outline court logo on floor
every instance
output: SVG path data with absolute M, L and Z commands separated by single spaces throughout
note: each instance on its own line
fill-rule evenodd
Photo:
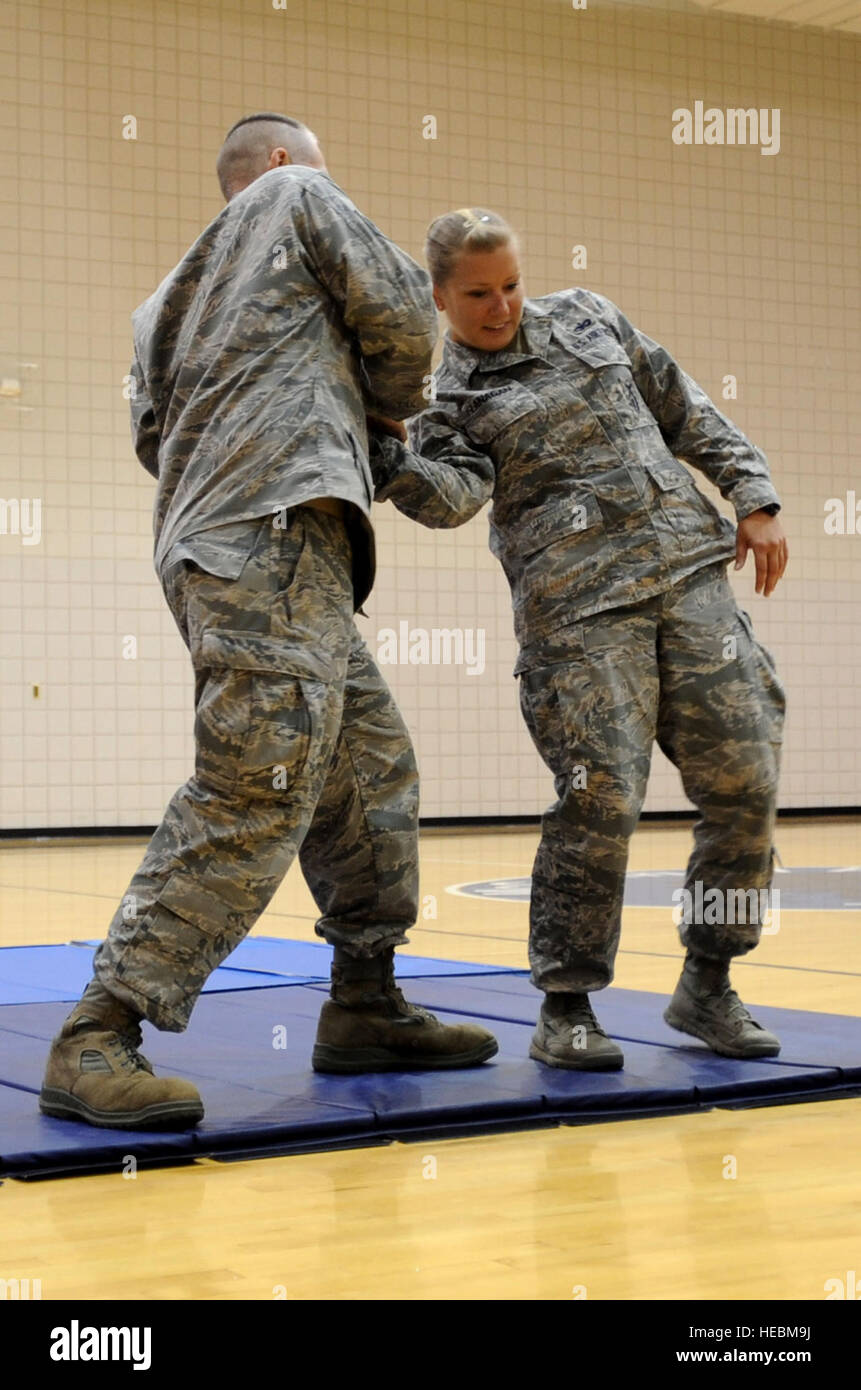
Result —
M 779 889 L 781 910 L 853 910 L 861 908 L 861 865 L 844 868 L 820 867 L 800 867 L 776 870 L 772 887 Z M 679 901 L 678 891 L 684 884 L 684 870 L 630 871 L 626 877 L 624 904 L 630 907 L 672 907 Z M 446 891 L 455 895 L 509 902 L 528 902 L 530 895 L 530 877 L 494 879 L 450 885 Z

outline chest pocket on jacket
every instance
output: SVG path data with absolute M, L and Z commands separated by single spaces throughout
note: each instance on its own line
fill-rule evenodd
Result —
M 620 344 L 608 335 L 582 347 L 573 342 L 572 349 L 575 355 L 594 369 L 592 384 L 595 395 L 595 405 L 611 413 L 626 430 L 644 429 L 656 423 L 635 384 L 629 359 Z
M 482 445 L 499 444 L 504 445 L 513 440 L 532 423 L 539 424 L 545 413 L 539 398 L 530 390 L 517 383 L 482 393 L 468 408 L 461 418 L 460 425 L 471 439 Z
M 583 537 L 582 549 L 590 554 L 601 541 L 601 531 L 602 514 L 595 495 L 584 493 L 578 496 L 556 498 L 540 507 L 532 509 L 519 522 L 507 548 L 515 559 L 525 560 L 564 539 L 573 547 Z

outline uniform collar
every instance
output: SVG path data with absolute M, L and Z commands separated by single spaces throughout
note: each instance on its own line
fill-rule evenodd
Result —
M 518 363 L 542 357 L 546 351 L 552 327 L 551 310 L 527 298 L 524 302 L 520 327 L 528 350 L 522 351 L 511 348 L 494 351 L 478 350 L 456 342 L 447 329 L 444 341 L 444 363 L 464 385 L 468 385 L 469 379 L 473 372 L 483 373 L 503 370 Z

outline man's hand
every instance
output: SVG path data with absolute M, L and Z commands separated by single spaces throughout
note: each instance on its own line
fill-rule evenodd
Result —
M 407 443 L 407 435 L 405 427 L 401 422 L 374 414 L 366 413 L 366 421 L 369 432 L 375 432 L 391 436 L 399 440 L 403 443 Z
M 788 559 L 787 540 L 778 516 L 773 516 L 762 510 L 757 510 L 739 522 L 737 530 L 735 570 L 742 569 L 749 550 L 754 552 L 756 571 L 755 593 L 770 596 L 785 571 Z

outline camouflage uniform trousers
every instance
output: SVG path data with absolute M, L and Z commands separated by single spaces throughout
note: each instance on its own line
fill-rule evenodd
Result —
M 163 578 L 164 592 L 191 655 L 196 677 L 196 774 L 175 793 L 95 957 L 95 974 L 112 993 L 164 1031 L 183 1031 L 206 979 L 242 940 L 269 903 L 296 855 L 322 915 L 316 933 L 356 956 L 372 956 L 403 941 L 418 912 L 418 775 L 410 737 L 396 705 L 354 623 L 350 542 L 343 520 L 301 505 L 290 510 L 281 529 L 270 516 L 247 522 L 258 534 L 238 581 L 219 578 L 184 560 L 170 568 Z
M 533 985 L 545 991 L 589 992 L 610 984 L 619 940 L 628 846 L 644 800 L 654 739 L 679 770 L 686 794 L 699 812 L 685 883 L 691 908 L 678 924 L 682 945 L 713 959 L 742 955 L 757 946 L 762 925 L 750 899 L 726 898 L 727 890 L 767 890 L 773 873 L 773 836 L 785 696 L 770 653 L 755 640 L 749 616 L 737 607 L 722 564 L 703 568 L 653 600 L 586 618 L 569 635 L 575 655 L 521 674 L 521 708 L 534 743 L 554 775 L 558 801 L 545 813 L 532 881 L 529 950 Z

